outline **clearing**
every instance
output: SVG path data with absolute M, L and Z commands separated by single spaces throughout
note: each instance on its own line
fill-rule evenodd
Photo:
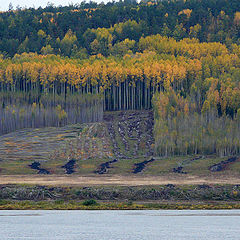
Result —
M 58 128 L 24 129 L 0 136 L 0 180 L 1 184 L 10 183 L 55 184 L 76 184 L 80 185 L 89 184 L 112 184 L 135 185 L 152 185 L 169 183 L 174 184 L 188 184 L 219 183 L 240 184 L 240 160 L 237 156 L 221 158 L 214 156 L 189 156 L 161 158 L 153 155 L 154 149 L 153 126 L 153 112 L 144 110 L 146 111 L 106 112 L 104 115 L 104 122 L 71 125 Z

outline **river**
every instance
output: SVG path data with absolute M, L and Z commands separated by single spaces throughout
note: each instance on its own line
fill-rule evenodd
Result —
M 145 210 L 123 211 L 119 210 L 111 211 L 68 211 L 26 210 L 7 210 L 5 211 L 0 211 L 0 240 L 20 240 L 25 239 L 30 240 L 34 239 L 39 240 L 176 240 L 240 240 L 240 210 Z

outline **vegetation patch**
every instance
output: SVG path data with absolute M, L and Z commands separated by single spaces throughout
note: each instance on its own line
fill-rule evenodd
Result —
M 41 164 L 40 163 L 35 161 L 36 162 L 34 162 L 30 165 L 28 166 L 31 168 L 35 170 L 38 170 L 38 174 L 50 174 L 50 172 L 48 170 L 41 168 L 40 167 Z
M 66 201 L 75 200 L 87 200 L 91 199 L 105 201 L 124 201 L 127 199 L 130 201 L 231 201 L 240 201 L 240 185 L 234 185 L 180 185 L 176 186 L 171 184 L 155 186 L 137 186 L 133 187 L 129 186 L 109 186 L 87 187 L 63 187 L 33 186 L 24 184 L 26 185 L 0 185 L 0 199 L 5 200 L 30 200 L 34 201 L 51 200 L 62 200 Z
M 64 168 L 65 168 L 66 172 L 66 174 L 70 174 L 74 173 L 74 168 L 76 161 L 77 160 L 72 159 L 70 160 L 66 163 L 66 164 L 61 167 Z
M 100 174 L 102 174 L 107 173 L 107 169 L 109 169 L 111 164 L 112 164 L 118 161 L 119 160 L 115 159 L 111 161 L 110 161 L 100 164 L 100 165 L 96 171 L 95 172 L 95 173 Z
M 209 170 L 212 172 L 217 172 L 225 170 L 225 169 L 228 165 L 237 161 L 238 159 L 239 161 L 239 157 L 231 157 L 224 161 L 222 161 L 219 163 L 213 165 L 209 167 Z
M 85 205 L 81 202 L 77 201 L 12 201 L 9 200 L 5 201 L 0 201 L 0 210 L 152 210 L 157 209 L 185 210 L 189 209 L 190 210 L 208 210 L 229 209 L 227 210 L 234 209 L 240 209 L 240 203 L 232 203 L 224 202 L 220 203 L 212 202 L 203 202 L 199 203 L 183 202 L 170 203 L 162 202 L 153 203 L 143 202 L 140 203 L 136 202 L 116 202 L 114 201 L 102 202 L 95 204 Z
M 86 201 L 82 202 L 82 205 L 87 206 L 94 206 L 98 205 L 97 201 L 93 199 L 88 199 L 90 200 L 84 200 Z
M 187 172 L 183 171 L 183 168 L 188 165 L 189 165 L 193 162 L 202 158 L 204 157 L 201 156 L 197 156 L 199 157 L 193 157 L 195 158 L 185 160 L 181 163 L 180 164 L 178 167 L 173 168 L 173 171 L 174 173 L 187 174 Z
M 151 162 L 142 174 L 159 175 L 163 173 L 214 174 L 222 170 L 239 175 L 239 162 L 232 159 L 240 154 L 240 87 L 239 83 L 240 61 L 239 33 L 240 23 L 239 0 L 200 1 L 190 1 L 118 2 L 107 4 L 86 3 L 65 7 L 48 7 L 41 9 L 18 9 L 0 13 L 1 32 L 0 49 L 0 162 L 1 174 L 22 174 L 33 173 L 27 166 L 36 160 L 44 166 L 34 168 L 44 174 L 44 169 L 51 169 L 51 173 L 63 174 L 65 167 L 67 174 L 112 174 L 141 172 L 151 158 L 161 161 Z M 206 156 L 206 159 L 196 159 L 199 155 Z M 190 161 L 185 161 L 189 156 L 193 157 Z M 72 160 L 79 163 L 75 165 Z M 109 167 L 114 163 L 114 168 Z
M 133 173 L 136 173 L 134 174 L 142 172 L 143 170 L 146 166 L 148 164 L 156 160 L 152 157 L 150 160 L 147 160 L 140 163 L 136 163 L 134 164 L 135 168 L 133 169 Z

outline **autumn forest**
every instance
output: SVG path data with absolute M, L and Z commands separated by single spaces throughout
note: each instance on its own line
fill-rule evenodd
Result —
M 167 156 L 197 154 L 215 154 L 222 157 L 240 154 L 240 6 L 238 0 L 207 0 L 167 1 L 124 1 L 102 4 L 92 2 L 66 7 L 55 7 L 50 4 L 47 8 L 27 9 L 19 8 L 0 13 L 0 135 L 23 128 L 32 127 L 63 126 L 69 124 L 102 121 L 104 111 L 140 110 L 154 109 L 154 151 L 157 156 Z

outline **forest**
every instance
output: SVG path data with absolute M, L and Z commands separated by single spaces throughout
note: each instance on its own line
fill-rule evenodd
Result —
M 142 1 L 138 3 L 134 0 L 124 0 L 126 1 L 102 3 L 98 4 L 93 2 L 88 3 L 83 1 L 81 4 L 64 7 L 56 7 L 50 4 L 45 8 L 34 9 L 34 8 L 25 9 L 18 6 L 13 10 L 13 6 L 9 6 L 9 11 L 0 13 L 0 51 L 4 56 L 13 57 L 16 53 L 20 54 L 24 52 L 35 52 L 44 54 L 51 53 L 79 58 L 83 58 L 93 54 L 100 53 L 106 56 L 113 54 L 118 54 L 122 55 L 126 47 L 126 43 L 120 43 L 126 39 L 138 42 L 142 36 L 149 36 L 158 34 L 180 40 L 187 37 L 199 39 L 200 42 L 218 42 L 225 43 L 228 47 L 233 43 L 239 44 L 239 27 L 240 17 L 239 0 L 182 0 Z M 135 42 L 132 42 L 127 44 L 129 48 Z M 111 48 L 115 45 L 114 49 Z
M 50 4 L 47 8 L 29 9 L 19 8 L 0 13 L 0 134 L 27 127 L 59 126 L 79 122 L 101 121 L 105 111 L 154 109 L 154 121 L 155 155 L 166 156 L 196 154 L 215 154 L 222 156 L 238 155 L 240 151 L 240 8 L 238 0 L 194 0 L 180 1 L 143 1 L 139 3 L 134 1 L 114 2 L 105 4 L 83 3 L 66 7 L 55 7 Z

